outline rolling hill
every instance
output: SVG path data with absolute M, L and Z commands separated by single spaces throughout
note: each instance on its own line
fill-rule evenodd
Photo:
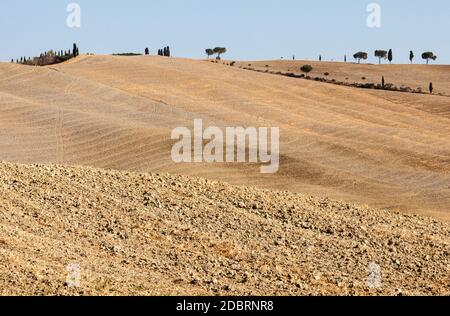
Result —
M 443 96 L 359 89 L 241 69 L 245 66 L 279 72 L 291 71 L 306 62 L 239 62 L 232 67 L 223 63 L 160 57 L 81 56 L 65 63 L 46 67 L 33 67 L 0 63 L 0 286 L 1 295 L 436 295 L 449 295 L 450 235 L 450 104 L 447 95 L 449 72 L 448 66 L 429 67 L 402 65 L 382 66 L 327 63 L 314 64 L 316 75 L 329 71 L 330 77 L 373 80 L 382 73 L 396 84 L 420 86 L 422 82 L 432 80 Z M 205 126 L 232 127 L 236 126 L 279 127 L 281 135 L 280 170 L 274 174 L 261 174 L 258 164 L 176 164 L 171 160 L 172 130 L 177 127 L 192 127 L 194 119 L 203 119 Z M 70 287 L 67 267 L 79 267 L 80 287 Z
M 66 63 L 44 68 L 29 67 L 11 64 L 0 64 L 0 160 L 23 163 L 53 163 L 140 172 L 164 172 L 224 181 L 233 184 L 285 190 L 417 214 L 430 215 L 443 220 L 449 220 L 450 198 L 450 144 L 449 97 L 356 89 L 323 83 L 254 72 L 204 61 L 156 57 L 81 56 Z M 255 164 L 174 164 L 169 153 L 174 142 L 170 138 L 172 129 L 181 126 L 191 127 L 195 118 L 202 118 L 207 126 L 270 126 L 281 127 L 281 163 L 279 172 L 274 175 L 262 175 Z M 411 85 L 431 79 L 421 73 L 422 66 L 385 66 L 380 71 L 394 82 L 396 77 L 414 81 Z M 444 90 L 444 78 L 449 78 L 448 66 L 433 67 L 428 76 L 436 79 L 436 90 Z M 329 64 L 326 71 L 337 77 L 349 76 L 359 65 Z M 368 71 L 362 68 L 354 73 L 355 78 Z

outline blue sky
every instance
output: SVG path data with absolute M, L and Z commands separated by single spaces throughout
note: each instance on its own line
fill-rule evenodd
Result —
M 450 17 L 450 0 L 420 0 L 324 0 L 320 1 L 284 0 L 230 0 L 216 1 L 194 0 L 70 0 L 0 0 L 0 60 L 5 61 L 22 56 L 33 56 L 49 49 L 69 49 L 73 42 L 78 42 L 81 53 L 90 52 L 100 54 L 120 52 L 142 52 L 147 45 L 154 54 L 163 45 L 170 45 L 173 56 L 203 58 L 205 47 L 226 46 L 230 52 L 224 57 L 239 60 L 274 59 L 283 56 L 291 59 L 293 54 L 299 59 L 316 59 L 320 53 L 325 60 L 342 60 L 344 54 L 350 55 L 359 50 L 368 51 L 371 62 L 377 62 L 372 52 L 376 49 L 393 49 L 396 63 L 407 63 L 410 49 L 415 51 L 417 58 L 424 51 L 431 50 L 438 55 L 438 63 L 450 64 Z M 66 6 L 73 1 L 81 6 L 81 28 L 69 28 L 66 24 Z M 381 5 L 381 28 L 368 28 L 366 21 L 368 14 L 366 7 L 371 1 Z

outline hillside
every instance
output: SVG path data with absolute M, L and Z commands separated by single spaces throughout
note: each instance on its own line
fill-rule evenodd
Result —
M 304 65 L 308 64 L 313 66 L 313 71 L 309 74 L 312 78 L 319 77 L 350 83 L 380 83 L 384 75 L 386 83 L 391 83 L 399 87 L 409 87 L 413 89 L 420 87 L 424 92 L 428 92 L 429 83 L 432 82 L 436 93 L 441 93 L 450 97 L 450 65 L 434 65 L 416 64 L 410 65 L 394 64 L 388 64 L 387 60 L 382 65 L 375 64 L 358 64 L 354 63 L 306 61 L 302 60 L 291 61 L 285 60 L 279 60 L 275 61 L 250 61 L 236 62 L 235 67 L 250 68 L 258 70 L 264 70 L 287 73 L 303 74 L 299 69 Z M 230 63 L 228 60 L 222 63 Z M 324 73 L 328 73 L 327 77 Z
M 448 224 L 429 218 L 373 209 L 286 192 L 275 192 L 234 186 L 198 178 L 101 170 L 89 168 L 0 163 L 0 294 L 5 295 L 149 295 L 292 295 L 296 294 L 365 295 L 450 295 L 450 236 Z M 66 266 L 76 264 L 80 267 L 81 287 L 68 287 Z M 379 265 L 379 283 L 370 283 L 373 264 Z M 370 289 L 369 284 L 379 284 L 380 288 Z
M 254 72 L 210 62 L 156 57 L 81 56 L 66 63 L 44 68 L 29 67 L 10 64 L 0 64 L 0 160 L 24 163 L 46 163 L 88 166 L 138 172 L 166 172 L 223 181 L 234 184 L 292 191 L 410 213 L 429 215 L 445 220 L 450 220 L 450 129 L 448 97 L 363 90 Z M 204 118 L 205 125 L 226 126 L 278 126 L 281 131 L 281 169 L 276 175 L 260 175 L 258 166 L 245 164 L 174 164 L 169 156 L 173 141 L 169 139 L 172 129 L 179 126 L 191 126 L 194 118 Z M 448 76 L 448 68 L 436 68 L 432 75 L 441 78 Z M 441 83 L 435 83 L 437 89 L 443 89 Z M 386 75 L 389 80 L 397 75 Z

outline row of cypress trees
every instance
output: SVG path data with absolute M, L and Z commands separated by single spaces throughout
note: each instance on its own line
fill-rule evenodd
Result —
M 172 57 L 171 56 L 170 47 L 168 46 L 161 49 L 159 49 L 158 52 L 158 56 Z M 150 51 L 148 47 L 146 48 L 145 49 L 145 55 L 150 55 Z
M 71 58 L 79 56 L 79 49 L 76 43 L 74 43 L 72 50 L 62 50 L 54 51 L 52 50 L 41 53 L 39 57 L 32 58 L 30 57 L 22 57 L 14 62 L 14 59 L 11 59 L 11 63 L 15 62 L 19 64 L 40 65 L 45 65 L 52 64 L 65 61 Z
M 171 57 L 170 47 L 168 46 L 166 47 L 162 48 L 164 49 L 159 49 L 158 51 L 158 55 L 160 56 Z

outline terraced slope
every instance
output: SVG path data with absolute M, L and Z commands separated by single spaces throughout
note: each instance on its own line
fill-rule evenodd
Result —
M 288 190 L 413 213 L 432 215 L 445 220 L 449 220 L 450 198 L 450 122 L 446 114 L 448 103 L 447 97 L 368 91 L 248 71 L 233 67 L 202 61 L 148 57 L 81 56 L 75 60 L 49 68 L 33 68 L 7 64 L 0 64 L 0 159 L 28 163 L 53 163 L 111 168 L 128 171 L 161 172 L 200 176 L 235 184 L 257 186 L 263 188 Z M 204 118 L 205 125 L 228 126 L 276 126 L 281 128 L 281 169 L 276 175 L 261 175 L 257 165 L 213 164 L 174 164 L 170 157 L 171 146 L 170 133 L 175 126 L 191 126 L 194 118 Z
M 307 295 L 311 294 L 348 295 L 450 295 L 450 233 L 449 224 L 425 217 L 405 215 L 286 192 L 265 191 L 247 187 L 235 187 L 223 183 L 187 177 L 110 171 L 88 168 L 0 163 L 0 295 L 7 295 L 226 295 Z M 80 277 L 79 288 L 77 282 L 68 266 L 76 267 Z

